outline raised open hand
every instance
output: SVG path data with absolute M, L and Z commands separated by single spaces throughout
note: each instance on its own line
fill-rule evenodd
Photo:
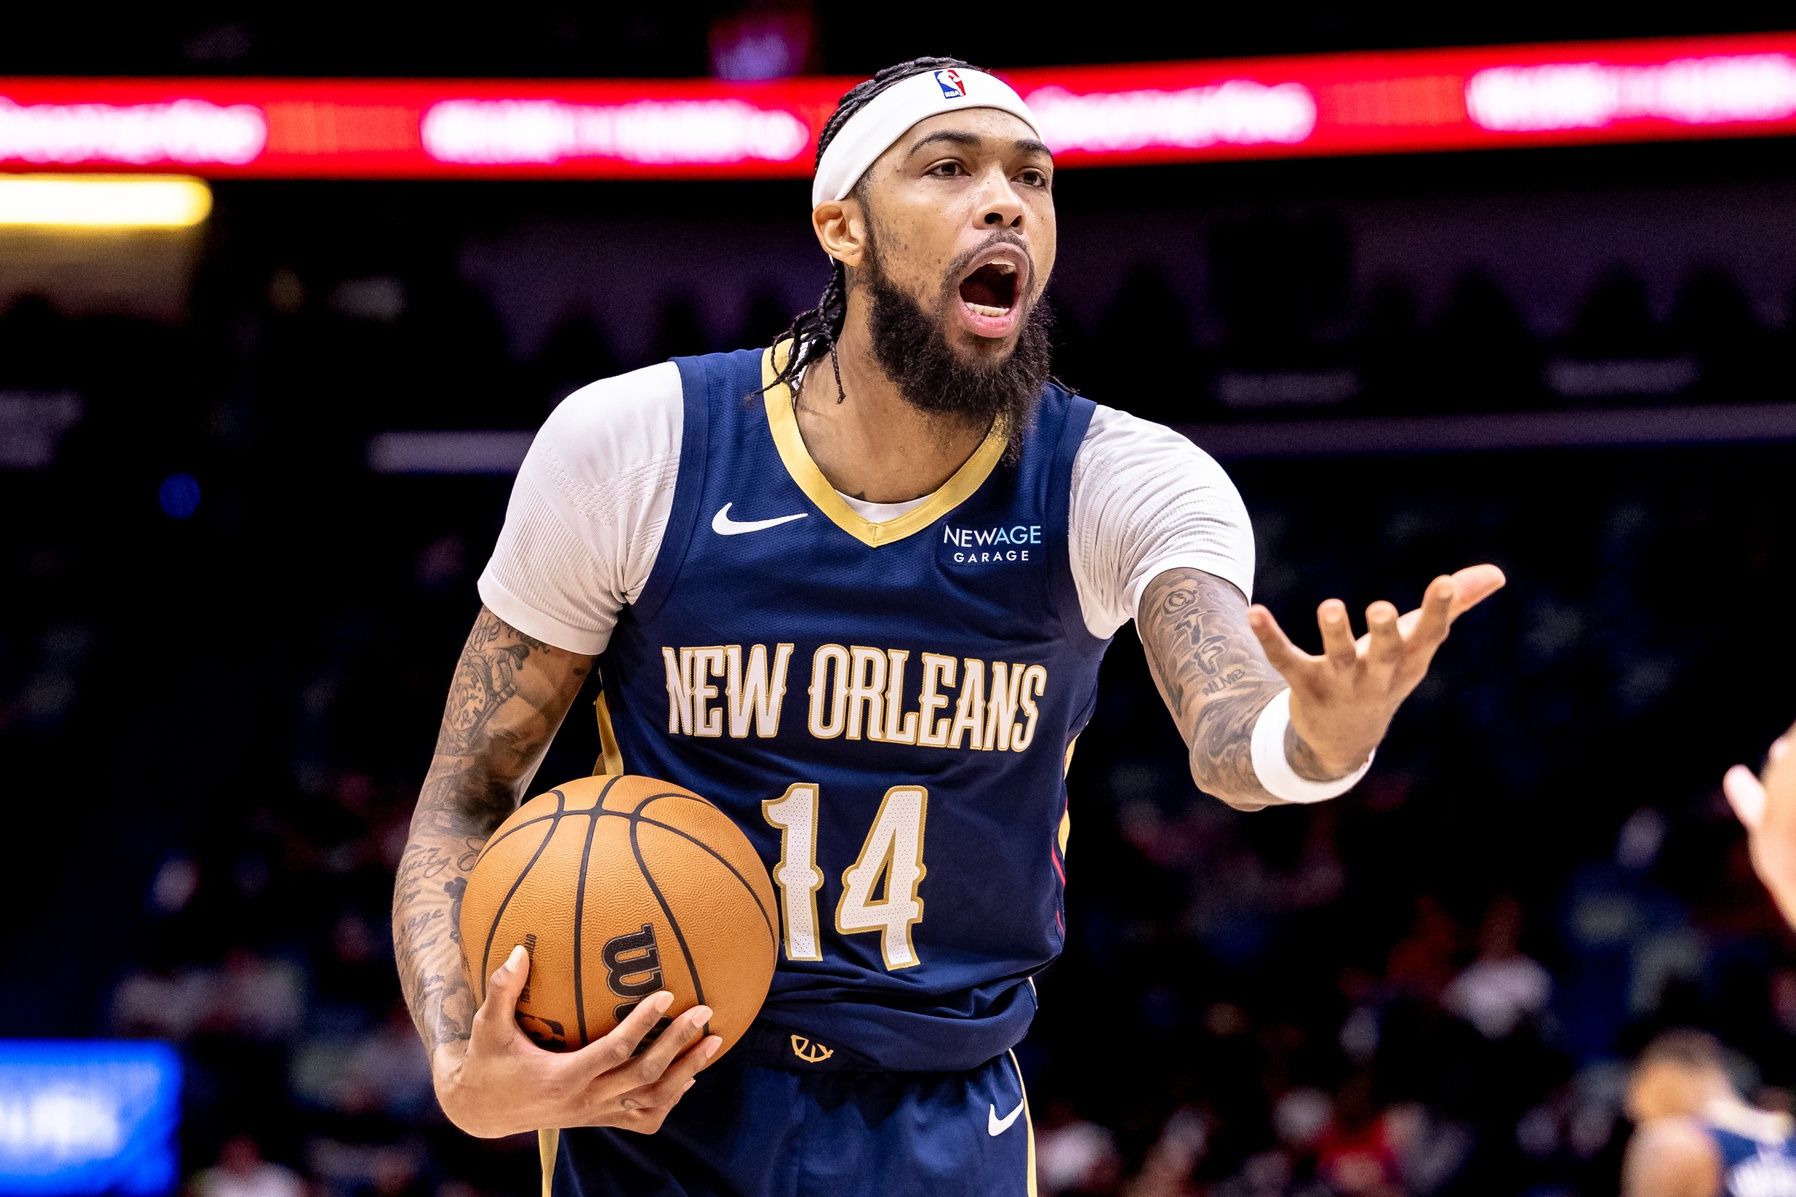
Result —
M 1420 607 L 1400 615 L 1391 602 L 1380 600 L 1366 608 L 1367 633 L 1354 639 L 1345 603 L 1329 598 L 1317 609 L 1324 653 L 1314 656 L 1296 647 L 1266 607 L 1256 604 L 1249 611 L 1249 624 L 1269 659 L 1291 688 L 1290 725 L 1323 769 L 1339 777 L 1358 769 L 1382 738 L 1397 708 L 1419 683 L 1456 618 L 1501 588 L 1507 579 L 1496 565 L 1478 564 L 1433 580 Z

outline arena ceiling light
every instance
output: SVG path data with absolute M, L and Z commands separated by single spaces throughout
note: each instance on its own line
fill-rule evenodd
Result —
M 212 210 L 211 190 L 202 179 L 185 176 L 78 174 L 0 174 L 0 228 L 38 228 L 71 231 L 105 231 L 190 228 L 203 222 Z

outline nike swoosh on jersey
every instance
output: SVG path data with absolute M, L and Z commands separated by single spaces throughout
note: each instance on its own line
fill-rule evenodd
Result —
M 798 513 L 781 517 L 752 521 L 738 521 L 730 519 L 728 514 L 733 504 L 727 502 L 715 515 L 711 525 L 714 532 L 725 536 L 738 535 L 760 531 L 797 520 L 805 518 L 808 513 Z
M 1016 1107 L 1002 1118 L 999 1117 L 994 1106 L 988 1106 L 988 1134 L 993 1137 L 1001 1135 L 1014 1123 L 1023 1110 L 1026 1103 L 1026 1099 L 1019 1101 Z

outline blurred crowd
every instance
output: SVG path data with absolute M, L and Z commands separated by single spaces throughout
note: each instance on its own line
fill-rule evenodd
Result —
M 1043 1194 L 1250 1197 L 1601 1193 L 1615 1188 L 1624 1060 L 1651 1030 L 1677 1022 L 1709 1026 L 1767 1071 L 1741 1077 L 1763 1101 L 1788 1104 L 1796 1020 L 1796 959 L 1716 794 L 1719 775 L 1788 724 L 1796 512 L 1781 489 L 1788 449 L 1743 446 L 1228 462 L 1255 519 L 1260 559 L 1255 595 L 1297 628 L 1323 597 L 1412 603 L 1434 574 L 1481 559 L 1504 565 L 1512 585 L 1461 624 L 1357 793 L 1319 808 L 1241 815 L 1196 794 L 1130 630 L 1112 648 L 1098 714 L 1073 761 L 1067 954 L 1041 978 L 1042 1012 L 1025 1046 Z M 770 299 L 748 304 L 744 327 L 717 330 L 668 296 L 648 355 L 625 359 L 591 316 L 571 316 L 537 353 L 517 360 L 490 300 L 445 267 L 392 276 L 327 275 L 268 258 L 207 262 L 183 325 L 65 314 L 39 296 L 0 313 L 0 418 L 11 432 L 0 490 L 16 513 L 0 549 L 15 595 L 0 640 L 0 744 L 15 786 L 15 841 L 61 860 L 53 881 L 0 935 L 49 976 L 32 994 L 0 993 L 4 1024 L 27 1034 L 149 1036 L 179 1043 L 187 1063 L 182 1172 L 198 1197 L 527 1193 L 536 1186 L 533 1142 L 475 1142 L 445 1124 L 395 978 L 387 923 L 393 870 L 510 480 L 502 475 L 387 477 L 364 467 L 366 437 L 389 428 L 531 428 L 573 386 L 669 354 L 766 342 L 792 314 Z M 1281 274 L 1242 265 L 1217 283 L 1219 338 L 1203 339 L 1167 280 L 1144 268 L 1095 322 L 1061 316 L 1061 375 L 1101 400 L 1179 424 L 1264 416 L 1789 400 L 1796 321 L 1767 321 L 1724 274 L 1693 271 L 1664 320 L 1625 270 L 1601 278 L 1571 328 L 1542 337 L 1488 275 L 1468 270 L 1445 310 L 1425 316 L 1401 283 L 1343 302 L 1312 303 Z M 544 784 L 591 770 L 597 737 L 579 702 L 539 776 Z M 1206 381 L 1177 390 L 1149 384 L 1170 359 Z M 1161 355 L 1105 353 L 1122 337 Z
M 1394 272 L 1356 284 L 1349 227 L 1338 220 L 1305 215 L 1228 222 L 1179 236 L 1176 261 L 1157 260 L 1169 247 L 1145 239 L 1102 302 L 1066 302 L 1082 280 L 1065 276 L 1050 293 L 1058 375 L 1102 400 L 1173 425 L 1390 415 L 1413 416 L 1783 402 L 1796 378 L 1796 285 L 1771 302 L 1762 277 L 1749 289 L 1727 268 L 1693 255 L 1646 278 L 1639 264 L 1593 259 L 1580 290 L 1555 296 L 1559 312 L 1537 311 L 1471 250 L 1447 280 Z M 392 428 L 534 428 L 560 396 L 590 380 L 670 356 L 767 344 L 815 294 L 786 278 L 729 273 L 703 284 L 742 297 L 729 306 L 675 283 L 659 288 L 634 278 L 627 334 L 583 297 L 557 295 L 527 322 L 544 330 L 528 340 L 480 283 L 459 273 L 451 252 L 369 252 L 369 261 L 306 262 L 308 255 L 220 238 L 203 257 L 192 300 L 208 318 L 181 328 L 107 314 L 71 317 L 31 291 L 0 307 L 0 425 L 71 421 L 81 402 L 103 404 L 153 370 L 179 372 L 203 381 L 157 409 L 157 430 L 214 439 L 324 435 L 352 455 L 366 436 Z M 603 260 L 607 243 L 593 238 L 567 251 Z M 797 277 L 823 279 L 808 255 L 793 267 Z M 688 275 L 698 254 L 665 247 Z M 723 305 L 733 313 L 726 321 L 707 316 Z M 1202 274 L 1195 289 L 1178 272 Z M 1071 242 L 1089 251 L 1090 233 Z

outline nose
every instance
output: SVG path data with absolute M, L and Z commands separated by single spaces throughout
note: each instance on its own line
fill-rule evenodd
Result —
M 980 225 L 987 228 L 1007 227 L 1014 230 L 1022 227 L 1026 207 L 1008 177 L 998 170 L 988 173 L 989 181 L 979 209 L 981 214 L 979 220 Z

